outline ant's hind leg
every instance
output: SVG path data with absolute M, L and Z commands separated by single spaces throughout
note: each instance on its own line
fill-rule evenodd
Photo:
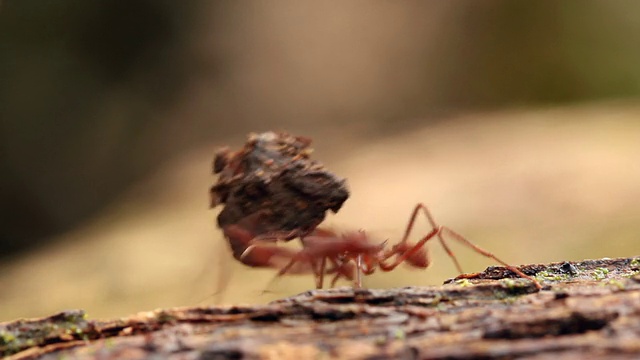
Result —
M 525 274 L 522 271 L 498 258 L 493 254 L 481 248 L 474 244 L 458 233 L 447 227 L 442 227 L 441 230 L 446 232 L 450 235 L 456 240 L 469 247 L 478 253 L 484 256 L 492 259 L 499 263 L 522 278 L 524 278 L 532 281 L 536 287 L 536 288 L 541 289 L 542 287 L 538 281 L 532 277 Z M 444 240 L 440 237 L 441 244 L 445 245 Z

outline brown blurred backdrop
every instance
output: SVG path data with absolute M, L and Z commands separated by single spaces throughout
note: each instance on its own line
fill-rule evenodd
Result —
M 247 132 L 283 129 L 313 137 L 317 158 L 348 180 L 353 193 L 343 209 L 326 223 L 344 228 L 365 228 L 383 238 L 400 236 L 412 206 L 420 200 L 429 204 L 437 218 L 510 262 L 519 263 L 637 255 L 640 224 L 640 103 L 640 23 L 637 2 L 574 1 L 527 3 L 503 1 L 330 1 L 316 2 L 284 1 L 64 1 L 3 0 L 0 9 L 0 320 L 45 314 L 68 308 L 84 308 L 93 316 L 115 316 L 158 307 L 212 303 L 263 302 L 309 289 L 314 282 L 308 277 L 281 279 L 260 296 L 274 272 L 247 269 L 231 260 L 214 221 L 217 212 L 207 210 L 213 151 L 220 145 L 241 146 Z M 367 278 L 368 287 L 438 284 L 456 272 L 440 250 L 434 249 L 435 266 L 427 272 L 401 271 Z M 462 248 L 456 248 L 467 271 L 478 271 L 492 263 Z M 221 274 L 231 283 L 219 297 L 212 296 Z

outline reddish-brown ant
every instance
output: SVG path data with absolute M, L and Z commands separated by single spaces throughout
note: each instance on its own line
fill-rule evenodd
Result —
M 438 226 L 426 206 L 420 203 L 415 206 L 401 241 L 387 249 L 387 241 L 380 244 L 374 243 L 364 231 L 350 232 L 339 235 L 330 230 L 318 229 L 301 238 L 304 248 L 293 254 L 277 246 L 264 244 L 264 240 L 269 241 L 277 240 L 277 235 L 263 237 L 245 242 L 246 247 L 240 258 L 248 257 L 259 258 L 258 254 L 265 254 L 263 264 L 269 263 L 271 257 L 277 255 L 290 258 L 289 262 L 279 270 L 276 278 L 288 273 L 313 272 L 316 278 L 316 286 L 322 289 L 324 274 L 334 274 L 332 285 L 341 277 L 354 281 L 356 287 L 361 287 L 361 274 L 370 275 L 377 267 L 386 272 L 391 271 L 403 263 L 418 268 L 427 268 L 430 264 L 430 257 L 425 244 L 436 236 L 461 275 L 463 272 L 461 266 L 442 235 L 445 232 L 453 238 L 482 255 L 498 262 L 519 276 L 532 281 L 537 288 L 541 290 L 541 285 L 533 278 L 514 267 L 501 260 L 491 253 L 477 246 L 456 232 L 445 226 Z M 415 244 L 409 243 L 408 239 L 420 211 L 424 214 L 433 229 Z M 355 262 L 355 281 L 354 278 L 354 267 L 350 262 Z
M 279 276 L 289 273 L 314 273 L 316 280 L 316 287 L 322 288 L 325 275 L 333 275 L 332 285 L 341 278 L 355 281 L 355 286 L 361 286 L 361 276 L 370 274 L 379 268 L 383 271 L 390 271 L 402 263 L 419 268 L 427 268 L 431 262 L 425 244 L 436 236 L 461 273 L 461 267 L 442 236 L 444 232 L 481 254 L 502 264 L 521 277 L 533 279 L 484 250 L 478 247 L 448 228 L 437 226 L 426 207 L 420 203 L 415 207 L 404 235 L 400 242 L 392 246 L 374 243 L 363 231 L 340 234 L 319 228 L 328 211 L 337 212 L 349 195 L 345 180 L 331 173 L 320 163 L 310 158 L 310 138 L 292 136 L 284 132 L 266 132 L 259 134 L 250 134 L 244 146 L 236 152 L 226 147 L 216 153 L 212 171 L 218 175 L 218 180 L 210 189 L 210 207 L 224 206 L 216 219 L 229 244 L 235 259 L 248 266 L 280 269 Z M 415 244 L 409 243 L 408 238 L 420 210 L 424 213 L 432 228 L 428 234 Z M 277 245 L 299 237 L 304 247 L 298 251 Z

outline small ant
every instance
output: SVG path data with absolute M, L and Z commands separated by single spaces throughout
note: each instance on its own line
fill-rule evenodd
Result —
M 378 268 L 386 273 L 393 270 L 403 262 L 413 267 L 426 269 L 431 263 L 426 243 L 436 237 L 454 263 L 459 273 L 464 274 L 457 259 L 441 235 L 445 232 L 453 238 L 482 255 L 498 262 L 519 276 L 532 281 L 537 289 L 542 288 L 538 281 L 512 266 L 501 260 L 491 253 L 475 245 L 461 235 L 447 227 L 437 225 L 427 207 L 421 203 L 415 206 L 402 239 L 396 244 L 387 249 L 387 241 L 377 244 L 362 230 L 355 232 L 348 232 L 339 235 L 328 229 L 315 229 L 305 236 L 300 237 L 304 248 L 296 252 L 273 245 L 263 244 L 267 242 L 273 243 L 279 239 L 277 234 L 262 236 L 244 242 L 245 248 L 240 257 L 243 260 L 249 258 L 255 259 L 260 258 L 263 265 L 272 265 L 271 258 L 276 255 L 290 258 L 289 262 L 279 270 L 274 280 L 287 273 L 301 273 L 311 271 L 315 275 L 317 288 L 323 288 L 324 275 L 333 274 L 332 287 L 342 277 L 354 282 L 355 287 L 360 288 L 362 274 L 367 275 L 371 274 Z M 415 244 L 408 243 L 408 239 L 421 210 L 433 229 Z M 355 262 L 355 269 L 351 262 Z

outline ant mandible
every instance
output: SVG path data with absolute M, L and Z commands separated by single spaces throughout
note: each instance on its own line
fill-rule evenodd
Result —
M 363 230 L 338 235 L 334 231 L 318 228 L 301 238 L 304 247 L 294 254 L 272 245 L 265 245 L 264 241 L 277 241 L 277 235 L 268 235 L 252 240 L 240 257 L 244 258 L 250 254 L 254 257 L 261 252 L 272 255 L 282 255 L 290 258 L 289 262 L 279 270 L 274 279 L 289 273 L 313 272 L 316 279 L 316 288 L 323 288 L 324 274 L 333 274 L 332 287 L 342 277 L 353 281 L 356 288 L 361 287 L 362 274 L 367 275 L 371 274 L 378 268 L 386 273 L 393 270 L 403 262 L 413 267 L 426 269 L 431 262 L 426 243 L 436 237 L 455 265 L 459 273 L 463 274 L 460 264 L 442 235 L 446 232 L 449 236 L 482 255 L 494 260 L 519 276 L 532 281 L 538 290 L 542 288 L 538 281 L 500 259 L 493 254 L 477 246 L 458 233 L 447 227 L 437 225 L 428 208 L 421 202 L 415 206 L 403 236 L 397 244 L 387 248 L 387 241 L 380 244 L 373 243 Z M 433 229 L 413 245 L 408 240 L 420 211 L 424 215 Z M 351 261 L 355 262 L 355 268 Z

